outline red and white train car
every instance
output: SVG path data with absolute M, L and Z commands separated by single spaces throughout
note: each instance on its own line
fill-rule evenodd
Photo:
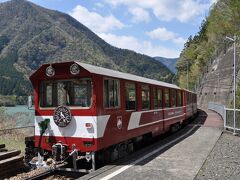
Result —
M 106 156 L 105 152 L 114 151 L 116 156 L 117 147 L 120 149 L 118 153 L 125 148 L 131 152 L 135 144 L 146 136 L 154 136 L 159 135 L 173 129 L 178 129 L 182 123 L 197 113 L 197 103 L 196 94 L 186 90 L 182 89 L 175 85 L 112 70 L 78 62 L 66 62 L 64 63 L 46 64 L 40 67 L 30 78 L 34 88 L 35 106 L 35 147 L 39 146 L 46 152 L 51 152 L 55 149 L 54 156 L 58 153 L 63 154 L 71 153 L 73 150 L 77 150 L 79 154 L 85 155 L 88 160 L 95 157 L 95 152 L 101 152 L 102 156 Z M 119 148 L 122 143 L 124 148 Z

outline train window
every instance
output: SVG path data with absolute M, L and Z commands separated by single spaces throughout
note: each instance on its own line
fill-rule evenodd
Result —
M 194 103 L 197 103 L 197 95 L 195 93 L 194 98 Z
M 40 106 L 43 107 L 55 107 L 61 105 L 75 106 L 82 107 L 90 107 L 91 103 L 92 93 L 91 84 L 91 80 L 87 79 L 73 80 L 74 79 L 70 80 L 49 81 L 44 81 L 41 83 L 40 94 Z
M 153 89 L 154 99 L 154 109 L 161 108 L 162 106 L 162 90 L 160 89 L 155 88 Z
M 187 99 L 187 104 L 190 104 L 189 99 L 190 101 L 189 93 L 188 92 L 186 93 Z
M 46 91 L 44 92 L 46 97 L 45 102 L 47 106 L 52 106 L 53 102 L 53 97 L 52 96 L 53 92 L 52 94 L 53 84 L 51 83 L 46 83 L 46 87 L 45 85 Z
M 169 89 L 165 89 L 164 92 L 165 103 L 165 107 L 170 107 L 170 102 L 169 93 Z
M 70 83 L 68 82 L 58 82 L 57 85 L 57 95 L 58 105 L 62 105 L 69 104 L 70 102 L 70 94 L 68 93 L 70 90 L 69 85 L 70 87 Z
M 191 104 L 192 102 L 192 94 L 191 93 L 187 93 L 187 104 Z
M 171 101 L 171 107 L 176 107 L 176 90 L 175 89 L 171 89 L 170 91 Z
M 142 109 L 146 109 L 144 110 L 149 109 L 150 109 L 150 93 L 149 86 L 145 85 L 142 85 L 141 96 L 142 94 Z
M 91 103 L 91 93 L 88 92 L 91 92 L 91 82 L 89 80 L 85 80 L 85 81 L 74 82 L 73 84 L 73 88 L 72 91 L 73 89 L 74 98 L 72 100 L 74 105 L 84 107 L 89 107 Z
M 119 107 L 120 105 L 120 85 L 119 80 L 109 79 L 105 79 L 104 82 L 104 107 L 107 108 L 112 108 Z
M 177 91 L 177 105 L 178 107 L 182 106 L 182 95 L 181 91 Z
M 126 83 L 125 86 L 125 100 L 126 110 L 135 110 L 136 108 L 136 91 L 135 84 L 133 83 Z

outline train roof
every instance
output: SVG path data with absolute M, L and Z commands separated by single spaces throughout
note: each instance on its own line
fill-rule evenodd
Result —
M 151 79 L 127 73 L 120 72 L 118 71 L 105 68 L 92 65 L 76 61 L 75 63 L 76 63 L 91 73 L 96 74 L 112 77 L 128 80 L 141 82 L 144 83 L 152 84 L 161 86 L 166 87 L 178 89 L 182 89 L 181 88 L 173 84 L 166 83 L 164 82 Z
M 190 93 L 197 94 L 196 92 L 183 88 L 181 89 L 183 90 Z

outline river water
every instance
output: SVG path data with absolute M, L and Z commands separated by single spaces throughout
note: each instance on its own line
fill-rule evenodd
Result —
M 5 112 L 13 121 L 13 126 L 17 127 L 21 127 L 34 125 L 34 110 L 29 110 L 27 106 L 19 105 L 20 106 L 10 107 L 4 107 Z

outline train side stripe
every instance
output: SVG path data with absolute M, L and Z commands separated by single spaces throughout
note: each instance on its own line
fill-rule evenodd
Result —
M 108 121 L 110 117 L 110 115 L 107 115 L 103 116 L 97 116 L 97 138 L 103 137 L 104 136 L 104 132 L 105 132 Z
M 140 125 L 140 121 L 142 113 L 145 113 L 143 112 L 136 112 L 132 113 L 129 121 L 128 130 L 130 130 L 146 126 L 161 122 L 166 121 L 167 121 L 177 118 L 183 117 L 186 114 L 184 113 L 178 116 L 174 116 L 166 119 L 162 119 L 149 123 Z

